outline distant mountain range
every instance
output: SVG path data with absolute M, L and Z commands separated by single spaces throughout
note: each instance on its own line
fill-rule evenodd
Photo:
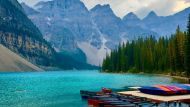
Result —
M 15 63 L 16 64 L 10 66 L 10 67 L 14 67 L 16 68 L 11 70 L 15 71 L 22 70 L 32 70 L 32 68 L 24 69 L 18 67 L 23 67 L 27 68 L 28 64 L 29 65 L 33 67 L 29 62 L 31 62 L 36 65 L 38 66 L 49 67 L 57 67 L 63 69 L 94 69 L 95 67 L 90 65 L 86 63 L 86 59 L 78 57 L 81 61 L 77 60 L 70 56 L 75 55 L 86 56 L 82 54 L 74 54 L 76 53 L 68 54 L 63 52 L 61 53 L 56 52 L 55 50 L 43 37 L 40 30 L 33 23 L 26 15 L 25 12 L 30 12 L 30 14 L 37 14 L 36 11 L 31 8 L 25 7 L 20 5 L 17 0 L 0 0 L 0 44 L 1 44 L 12 51 L 13 52 L 26 59 L 28 61 L 23 61 L 23 59 L 18 57 L 13 57 L 13 59 L 9 58 L 8 57 L 11 55 L 16 56 L 10 52 L 7 49 L 1 48 L 1 51 L 7 51 L 3 53 L 11 53 L 11 54 L 4 55 L 4 59 L 7 57 L 7 60 L 10 59 L 11 64 Z M 0 56 L 0 64 L 3 65 L 9 65 L 8 61 L 4 61 L 3 62 L 3 57 Z M 1 68 L 0 70 L 3 69 L 9 69 L 7 68 Z M 25 65 L 23 64 L 26 63 Z
M 167 16 L 159 16 L 152 10 L 144 19 L 140 19 L 132 12 L 128 14 L 122 19 L 116 16 L 113 12 L 109 5 L 98 5 L 93 8 L 89 10 L 85 7 L 84 3 L 79 0 L 52 0 L 54 1 L 42 2 L 38 3 L 32 8 L 23 3 L 21 4 L 29 18 L 35 23 L 42 33 L 45 39 L 53 45 L 54 49 L 58 52 L 66 52 L 73 55 L 72 58 L 77 59 L 76 54 L 80 55 L 84 55 L 81 59 L 86 59 L 88 63 L 95 65 L 100 65 L 103 59 L 111 50 L 116 48 L 120 43 L 130 41 L 138 38 L 139 37 L 146 37 L 152 35 L 157 38 L 160 36 L 169 36 L 174 33 L 178 24 L 182 30 L 186 30 L 186 23 L 188 15 L 190 12 L 190 7 L 180 12 L 173 15 Z

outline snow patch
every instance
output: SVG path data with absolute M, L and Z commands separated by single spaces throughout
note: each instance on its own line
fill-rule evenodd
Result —
M 78 43 L 78 47 L 84 52 L 87 58 L 87 62 L 90 64 L 98 66 L 102 65 L 103 61 L 103 60 L 106 56 L 106 54 L 110 54 L 111 52 L 111 50 L 105 45 L 107 41 L 102 35 L 101 39 L 103 44 L 100 49 L 98 49 L 90 44 L 89 42 L 84 42 Z
M 43 5 L 37 5 L 33 7 L 36 11 L 37 10 L 43 7 Z
M 46 21 L 47 25 L 51 26 L 51 21 L 53 20 L 49 17 L 47 17 L 44 19 L 48 21 L 47 22 Z
M 46 17 L 46 20 L 51 21 L 52 19 L 50 17 Z
M 47 22 L 47 25 L 51 26 L 51 23 L 49 22 Z

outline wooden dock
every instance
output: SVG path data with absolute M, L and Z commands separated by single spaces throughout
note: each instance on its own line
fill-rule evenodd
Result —
M 147 98 L 147 99 L 160 102 L 176 102 L 174 101 L 178 102 L 185 101 L 189 101 L 190 103 L 190 94 L 186 95 L 179 95 L 169 96 L 165 96 L 153 95 L 142 93 L 139 91 L 126 91 L 124 92 L 118 92 L 119 94 L 126 95 L 130 95 L 134 96 Z

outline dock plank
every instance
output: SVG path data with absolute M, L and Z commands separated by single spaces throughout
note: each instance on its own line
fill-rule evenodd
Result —
M 190 100 L 190 94 L 186 95 L 179 95 L 169 96 L 165 96 L 153 95 L 142 93 L 139 91 L 126 91 L 122 92 L 117 92 L 120 94 L 126 95 L 130 95 L 140 97 L 142 97 L 153 100 L 166 102 L 179 101 L 186 100 Z

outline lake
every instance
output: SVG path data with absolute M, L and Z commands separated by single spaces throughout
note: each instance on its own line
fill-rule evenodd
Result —
M 137 86 L 152 85 L 161 84 L 163 85 L 172 84 L 173 82 L 171 78 L 158 76 L 149 75 L 125 74 L 114 74 L 100 73 L 97 71 L 60 71 L 58 72 L 40 72 L 18 73 L 0 73 L 0 107 L 87 107 L 87 103 L 80 98 L 80 90 L 87 90 L 98 91 L 102 87 L 106 87 L 110 88 L 119 89 L 129 86 Z

